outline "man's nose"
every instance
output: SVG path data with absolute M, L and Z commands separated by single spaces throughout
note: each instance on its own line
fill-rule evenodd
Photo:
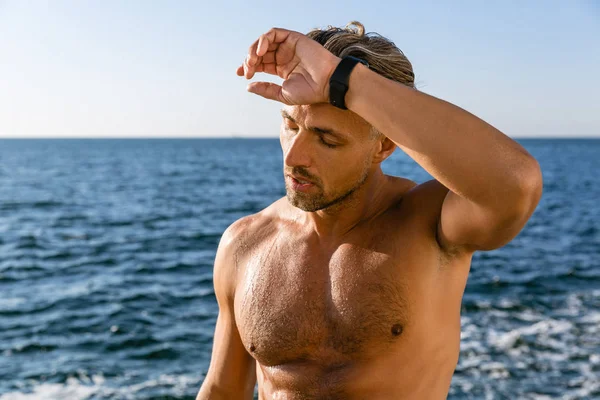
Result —
M 284 157 L 284 164 L 290 167 L 310 167 L 311 161 L 311 155 L 309 139 L 310 132 L 300 130 L 294 137 L 289 139 L 287 143 L 287 148 Z

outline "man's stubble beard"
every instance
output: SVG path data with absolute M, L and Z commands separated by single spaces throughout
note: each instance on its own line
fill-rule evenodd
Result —
M 353 187 L 341 194 L 336 194 L 333 199 L 327 199 L 322 188 L 319 187 L 320 191 L 314 194 L 310 194 L 293 191 L 286 186 L 286 196 L 290 204 L 306 212 L 313 212 L 325 209 L 341 203 L 348 198 L 366 182 L 369 172 L 368 168 L 365 168 L 362 176 L 359 180 Z

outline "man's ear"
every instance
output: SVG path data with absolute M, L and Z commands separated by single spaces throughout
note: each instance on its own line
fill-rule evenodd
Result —
M 377 139 L 376 150 L 373 160 L 374 163 L 381 163 L 391 155 L 395 150 L 397 146 L 393 141 L 386 137 L 383 134 L 381 139 Z

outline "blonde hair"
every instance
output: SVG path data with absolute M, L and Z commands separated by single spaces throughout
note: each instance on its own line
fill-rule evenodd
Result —
M 343 28 L 329 26 L 325 29 L 315 29 L 307 33 L 308 37 L 318 42 L 337 57 L 353 56 L 366 60 L 370 69 L 387 78 L 415 89 L 415 78 L 412 65 L 403 52 L 390 40 L 374 32 L 365 33 L 364 25 L 357 21 L 352 21 Z
M 343 28 L 329 26 L 325 29 L 314 29 L 307 33 L 308 37 L 318 42 L 337 57 L 354 56 L 367 61 L 371 70 L 389 79 L 415 89 L 415 77 L 411 63 L 405 55 L 393 42 L 377 33 L 373 32 L 365 33 L 364 25 L 357 21 L 351 21 Z M 372 126 L 371 133 L 371 139 L 379 138 L 383 135 Z

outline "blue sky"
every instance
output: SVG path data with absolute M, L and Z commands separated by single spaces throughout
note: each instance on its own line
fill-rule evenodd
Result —
M 600 136 L 600 5 L 599 1 L 436 1 L 379 1 L 337 3 L 322 1 L 286 2 L 262 1 L 113 1 L 50 1 L 0 0 L 0 137 L 90 137 L 95 136 L 128 137 L 254 136 L 277 137 L 280 121 L 279 104 L 246 92 L 246 80 L 235 75 L 235 70 L 244 59 L 248 46 L 262 33 L 274 26 L 305 32 L 315 27 L 342 26 L 353 19 L 362 22 L 368 31 L 378 32 L 394 41 L 414 65 L 418 89 L 468 110 L 512 137 L 567 137 Z M 280 81 L 259 73 L 253 80 Z

